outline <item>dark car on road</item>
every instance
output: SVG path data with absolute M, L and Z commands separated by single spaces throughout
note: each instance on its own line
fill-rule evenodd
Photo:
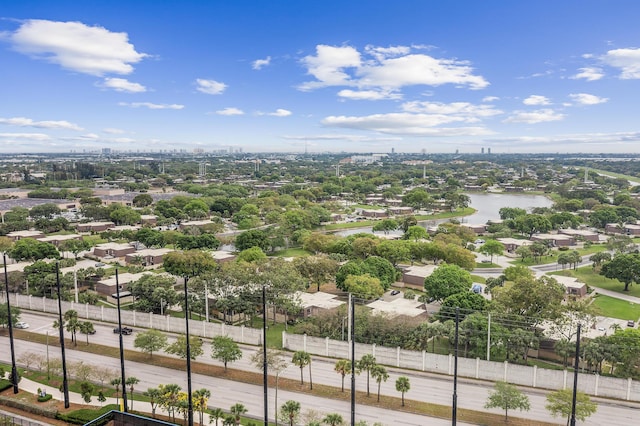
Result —
M 133 333 L 133 329 L 128 327 L 122 327 L 122 329 L 121 329 L 117 327 L 113 329 L 113 331 L 115 334 L 119 334 L 120 333 L 124 335 L 130 335 Z

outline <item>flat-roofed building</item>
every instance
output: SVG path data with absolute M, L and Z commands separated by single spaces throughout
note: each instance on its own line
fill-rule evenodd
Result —
M 501 242 L 505 246 L 505 250 L 509 253 L 513 253 L 520 247 L 525 246 L 529 246 L 533 244 L 533 242 L 529 240 L 518 239 L 512 238 L 497 238 L 497 241 Z
M 347 303 L 338 299 L 336 295 L 323 292 L 310 293 L 304 292 L 297 292 L 294 297 L 299 301 L 302 308 L 302 316 L 305 318 L 315 315 L 319 312 L 331 310 Z
M 156 249 L 146 249 L 140 250 L 130 253 L 125 256 L 125 262 L 128 264 L 133 264 L 137 263 L 137 259 L 141 259 L 142 265 L 146 267 L 157 266 L 162 265 L 163 261 L 163 257 L 168 253 L 175 251 L 174 249 L 164 248 L 158 248 Z
M 57 247 L 63 242 L 71 240 L 81 240 L 84 238 L 78 234 L 61 234 L 59 235 L 53 235 L 37 238 L 38 241 L 50 243 Z
M 95 287 L 97 292 L 104 295 L 110 296 L 116 293 L 116 285 L 117 285 L 115 276 L 111 276 L 111 277 L 103 279 L 97 282 Z M 120 291 L 129 291 L 129 285 L 133 282 L 139 280 L 143 276 L 150 273 L 143 273 L 133 274 L 126 272 L 118 274 L 118 283 L 120 287 Z
M 569 235 L 557 234 L 544 234 L 534 234 L 531 238 L 532 241 L 536 242 L 543 242 L 547 241 L 551 242 L 553 247 L 563 247 L 574 246 L 576 245 L 576 241 L 574 237 Z
M 425 308 L 425 304 L 411 299 L 397 298 L 390 301 L 377 300 L 366 305 L 367 307 L 371 308 L 374 314 L 382 314 L 392 318 L 399 316 L 418 317 L 423 316 L 427 318 L 428 314 Z
M 107 230 L 110 228 L 115 226 L 114 222 L 108 221 L 103 222 L 95 222 L 79 223 L 76 228 L 78 232 L 102 232 Z
M 557 280 L 561 284 L 565 287 L 567 294 L 574 295 L 580 297 L 584 297 L 587 293 L 587 285 L 579 281 L 575 278 L 571 277 L 561 276 L 554 275 L 553 278 Z
M 24 238 L 38 239 L 45 236 L 43 232 L 35 230 L 24 230 L 20 231 L 14 231 L 7 234 L 7 237 L 11 238 L 14 242 Z
M 558 233 L 572 236 L 577 239 L 580 238 L 586 241 L 596 242 L 596 243 L 600 241 L 600 235 L 596 232 L 588 230 L 582 229 L 579 230 L 575 229 L 559 229 Z
M 403 273 L 402 282 L 406 284 L 423 286 L 425 278 L 431 275 L 435 269 L 437 269 L 438 265 L 425 265 L 423 266 L 414 266 L 406 267 Z
M 103 243 L 105 244 L 100 244 L 94 247 L 93 254 L 98 257 L 113 257 L 117 258 L 124 257 L 129 254 L 135 252 L 135 247 L 128 243 Z

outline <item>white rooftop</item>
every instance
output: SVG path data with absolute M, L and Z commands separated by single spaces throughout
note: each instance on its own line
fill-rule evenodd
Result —
M 391 301 L 377 300 L 367 305 L 370 308 L 377 314 L 385 314 L 388 316 L 393 317 L 402 315 L 406 316 L 415 317 L 425 313 L 424 304 L 415 300 L 401 298 L 397 298 Z
M 304 292 L 297 292 L 295 297 L 299 300 L 303 308 L 312 307 L 316 307 L 324 309 L 332 309 L 342 305 L 346 303 L 346 302 L 338 300 L 336 295 L 331 294 L 323 292 L 310 293 Z

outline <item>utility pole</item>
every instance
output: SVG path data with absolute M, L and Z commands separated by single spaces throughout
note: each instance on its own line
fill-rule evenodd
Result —
M 579 367 L 580 345 L 581 324 L 578 324 L 577 330 L 576 343 L 575 357 L 574 364 L 574 378 L 572 398 L 572 409 L 570 421 L 570 426 L 576 426 L 576 411 L 577 391 L 578 373 Z
M 185 314 L 186 349 L 187 375 L 187 385 L 188 407 L 188 426 L 193 426 L 193 415 L 194 417 L 193 408 L 192 392 L 191 369 L 191 350 L 190 345 L 189 322 L 188 293 L 187 287 L 188 277 L 184 275 L 184 292 Z
M 64 329 L 62 309 L 61 302 L 61 290 L 59 270 L 59 261 L 56 264 L 56 280 L 58 296 L 59 322 L 59 337 L 61 349 L 61 357 L 63 373 L 63 384 L 64 406 L 65 408 L 69 408 L 70 405 L 68 384 L 66 362 L 65 350 L 64 333 Z
M 117 309 L 118 322 L 119 338 L 119 349 L 120 361 L 121 375 L 122 397 L 124 409 L 124 412 L 128 412 L 128 408 L 126 386 L 126 378 L 124 360 L 123 332 L 122 325 L 121 317 L 120 294 L 120 289 L 118 273 L 117 267 L 115 272 L 116 282 L 116 287 Z
M 458 361 L 459 325 L 459 307 L 456 307 L 455 316 L 455 323 L 454 362 L 454 371 L 453 390 L 452 413 L 452 425 L 456 426 L 457 422 L 457 383 Z
M 264 426 L 268 426 L 268 369 L 267 346 L 267 339 L 266 334 L 267 328 L 266 293 L 266 288 L 263 283 L 262 290 L 262 298 L 263 320 L 263 382 L 264 404 Z
M 351 293 L 349 293 L 350 309 L 350 322 L 349 333 L 351 344 L 351 426 L 355 426 L 355 414 L 356 396 L 355 373 L 356 368 L 355 355 L 355 310 L 354 308 L 355 304 Z
M 4 269 L 5 287 L 5 291 L 7 307 L 7 315 L 9 331 L 10 343 L 11 358 L 12 364 L 11 377 L 11 381 L 13 385 L 13 393 L 16 394 L 19 392 L 18 383 L 18 373 L 17 371 L 15 354 L 13 332 L 13 325 L 9 295 L 7 264 L 6 254 L 3 254 Z

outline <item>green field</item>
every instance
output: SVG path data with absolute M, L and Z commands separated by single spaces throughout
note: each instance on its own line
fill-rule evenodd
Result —
M 594 306 L 598 315 L 625 320 L 632 320 L 637 321 L 640 317 L 640 304 L 637 304 L 623 300 L 603 295 L 595 295 L 592 306 Z
M 631 296 L 638 297 L 640 298 L 640 285 L 629 285 L 629 291 L 625 292 L 624 289 L 624 284 L 617 280 L 607 278 L 596 273 L 591 266 L 585 266 L 574 271 L 569 269 L 552 274 L 562 275 L 574 277 L 587 284 L 588 286 L 600 288 Z

